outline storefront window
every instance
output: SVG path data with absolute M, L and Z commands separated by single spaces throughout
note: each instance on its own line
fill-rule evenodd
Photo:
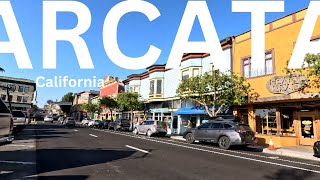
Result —
M 257 132 L 263 134 L 274 134 L 274 136 L 277 132 L 276 115 L 276 109 L 257 109 L 255 110 L 256 122 Z
M 293 115 L 293 109 L 281 109 L 281 135 L 288 136 L 293 136 L 295 135 L 293 123 L 294 122 Z

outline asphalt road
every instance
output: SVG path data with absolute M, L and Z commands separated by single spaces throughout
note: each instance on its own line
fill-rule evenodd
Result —
M 244 149 L 222 150 L 211 144 L 189 144 L 167 138 L 136 136 L 126 132 L 116 132 L 105 130 L 101 130 L 81 128 L 68 129 L 56 124 L 43 124 L 39 124 L 30 126 L 21 134 L 17 136 L 17 140 L 24 142 L 32 139 L 36 139 L 35 148 L 12 149 L 11 145 L 0 146 L 0 179 L 92 179 L 144 179 L 148 180 L 155 179 L 208 179 L 212 180 L 237 179 L 255 180 L 266 179 L 286 179 L 290 180 L 301 179 L 320 179 L 320 163 L 316 162 L 284 157 L 277 157 L 261 153 L 254 149 Z M 16 148 L 20 146 L 16 144 Z

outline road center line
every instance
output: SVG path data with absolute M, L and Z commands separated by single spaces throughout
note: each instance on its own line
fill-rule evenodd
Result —
M 97 136 L 92 134 L 88 134 L 93 137 L 99 137 Z
M 127 148 L 130 148 L 144 153 L 149 154 L 151 153 L 145 150 L 140 149 L 132 146 L 126 145 Z
M 32 162 L 28 162 L 14 161 L 0 161 L 0 163 L 4 163 L 17 164 L 30 165 L 34 165 L 37 163 Z
M 79 131 L 75 129 L 74 131 L 76 132 Z

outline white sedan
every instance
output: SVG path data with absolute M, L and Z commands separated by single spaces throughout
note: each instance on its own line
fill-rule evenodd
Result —
M 52 124 L 53 120 L 53 117 L 51 116 L 45 116 L 44 121 L 45 122 L 51 122 Z

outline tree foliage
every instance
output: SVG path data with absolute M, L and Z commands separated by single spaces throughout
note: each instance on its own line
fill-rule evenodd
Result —
M 5 70 L 4 69 L 0 67 L 0 72 L 5 72 Z
M 71 92 L 69 92 L 63 96 L 61 100 L 61 102 L 73 102 L 73 93 Z
M 47 100 L 47 104 L 51 105 L 54 101 L 52 100 Z
M 183 99 L 191 100 L 196 102 L 205 108 L 208 115 L 212 117 L 217 115 L 225 106 L 229 107 L 232 105 L 240 105 L 246 102 L 252 98 L 257 98 L 258 94 L 256 93 L 252 93 L 252 89 L 250 84 L 246 83 L 244 77 L 240 77 L 231 72 L 223 73 L 216 71 L 212 73 L 207 73 L 198 76 L 185 79 L 181 81 L 177 90 L 177 94 Z
M 118 104 L 120 108 L 127 108 L 129 110 L 136 110 L 140 108 L 141 104 L 139 100 L 140 96 L 139 94 L 131 92 L 123 92 L 119 94 L 118 93 L 117 100 Z
M 99 101 L 100 105 L 104 107 L 105 108 L 109 109 L 109 110 L 111 114 L 111 120 L 113 120 L 112 113 L 118 106 L 118 104 L 116 100 L 110 97 L 106 96 L 104 97 L 102 97 Z
M 91 103 L 83 104 L 81 107 L 81 108 L 91 114 L 95 113 L 95 112 L 99 111 L 99 105 L 98 104 L 94 104 L 90 102 Z
M 305 75 L 308 79 L 308 85 L 306 85 L 310 88 L 320 88 L 320 53 L 316 54 L 307 54 L 305 57 L 304 62 L 300 69 L 293 69 L 285 68 L 285 72 L 289 75 L 297 74 L 298 75 Z

